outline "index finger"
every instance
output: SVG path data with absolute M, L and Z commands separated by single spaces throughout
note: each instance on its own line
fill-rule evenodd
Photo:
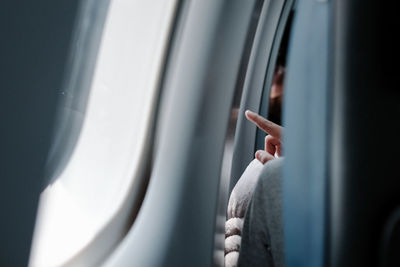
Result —
M 270 121 L 255 113 L 251 111 L 247 110 L 245 113 L 247 119 L 256 124 L 259 128 L 265 132 L 270 135 L 278 138 L 281 139 L 282 127 Z

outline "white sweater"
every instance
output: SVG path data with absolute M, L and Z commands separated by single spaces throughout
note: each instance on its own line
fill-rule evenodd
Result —
M 227 211 L 227 220 L 225 224 L 225 267 L 233 267 L 237 265 L 241 240 L 241 234 L 243 226 L 243 222 L 246 210 L 251 198 L 256 185 L 263 166 L 257 159 L 254 159 L 247 167 L 233 189 L 229 199 Z

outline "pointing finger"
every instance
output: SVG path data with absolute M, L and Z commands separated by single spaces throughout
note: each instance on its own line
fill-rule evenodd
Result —
M 247 119 L 254 123 L 262 130 L 268 134 L 278 138 L 280 139 L 281 137 L 282 127 L 270 121 L 255 113 L 251 111 L 247 110 L 245 113 Z

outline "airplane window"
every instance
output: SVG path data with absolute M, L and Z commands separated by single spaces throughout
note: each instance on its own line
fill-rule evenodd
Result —
M 109 229 L 108 225 L 120 215 L 122 208 L 131 198 L 136 179 L 140 174 L 140 166 L 144 165 L 142 161 L 146 152 L 146 143 L 152 123 L 151 119 L 154 112 L 158 87 L 170 32 L 177 4 L 176 0 L 159 1 L 121 0 L 110 0 L 97 56 L 93 65 L 93 75 L 84 79 L 91 81 L 87 84 L 70 82 L 66 83 L 77 87 L 61 89 L 61 95 L 69 94 L 67 104 L 62 100 L 61 117 L 66 118 L 65 123 L 58 123 L 55 133 L 61 135 L 67 131 L 75 137 L 65 143 L 64 137 L 55 136 L 55 146 L 62 151 L 52 151 L 52 155 L 64 160 L 50 160 L 49 169 L 51 184 L 46 187 L 41 196 L 30 259 L 30 266 L 47 266 L 74 265 L 79 257 L 83 257 L 94 242 L 99 242 L 99 235 Z M 131 219 L 129 214 L 118 230 L 107 236 L 98 253 L 86 253 L 102 257 L 113 247 L 126 229 L 123 229 Z M 96 1 L 86 0 L 82 3 L 83 17 L 75 30 L 84 32 L 88 23 L 96 23 L 92 19 L 93 9 L 87 8 L 99 5 Z M 71 63 L 73 67 L 79 68 L 79 62 L 86 65 L 87 55 L 83 53 Z M 99 259 L 84 259 L 84 265 L 89 262 L 98 263 Z M 64 140 L 62 146 L 57 146 L 57 140 Z M 69 129 L 75 122 L 76 129 Z

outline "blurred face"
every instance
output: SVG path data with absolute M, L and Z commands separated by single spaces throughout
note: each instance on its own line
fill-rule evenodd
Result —
M 276 123 L 281 125 L 281 114 L 282 104 L 283 90 L 283 86 L 285 70 L 283 66 L 278 66 L 275 71 L 271 88 L 270 98 L 269 105 L 269 109 L 268 116 L 270 120 Z

